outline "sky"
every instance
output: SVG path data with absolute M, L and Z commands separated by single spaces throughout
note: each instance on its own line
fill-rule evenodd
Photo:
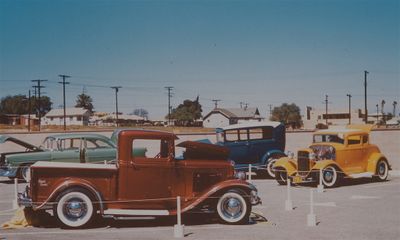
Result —
M 119 110 L 127 114 L 138 108 L 148 109 L 152 119 L 160 119 L 168 113 L 168 98 L 165 86 L 173 86 L 172 106 L 176 107 L 186 99 L 195 99 L 198 95 L 205 115 L 214 107 L 213 99 L 220 99 L 219 107 L 231 108 L 240 106 L 240 102 L 247 102 L 249 107 L 258 107 L 262 116 L 269 114 L 269 105 L 278 106 L 285 102 L 298 104 L 304 113 L 305 105 L 324 110 L 325 94 L 329 97 L 329 110 L 347 110 L 348 100 L 346 94 L 352 94 L 352 108 L 364 108 L 364 71 L 368 70 L 368 107 L 370 112 L 376 112 L 376 104 L 386 101 L 385 111 L 391 113 L 393 101 L 400 102 L 400 0 L 267 0 L 263 1 L 193 0 L 128 1 L 124 0 L 0 0 L 0 97 L 17 94 L 28 94 L 33 84 L 30 80 L 45 79 L 43 92 L 53 100 L 53 109 L 62 106 L 62 87 L 58 74 L 69 75 L 66 91 L 66 107 L 74 107 L 77 95 L 84 91 L 93 98 L 93 103 L 96 111 L 115 112 L 115 94 L 111 86 L 122 86 L 118 94 Z

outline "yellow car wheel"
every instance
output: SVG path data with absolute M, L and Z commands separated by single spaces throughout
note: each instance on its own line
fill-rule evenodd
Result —
M 280 184 L 278 185 L 286 185 L 288 180 L 287 171 L 283 168 L 277 168 L 275 171 L 275 177 L 276 181 Z
M 326 166 L 322 171 L 322 182 L 325 187 L 329 188 L 337 186 L 340 177 L 337 170 L 334 166 Z
M 385 181 L 387 179 L 388 175 L 388 168 L 389 170 L 388 163 L 384 160 L 379 160 L 376 166 L 376 176 L 374 178 L 378 181 Z

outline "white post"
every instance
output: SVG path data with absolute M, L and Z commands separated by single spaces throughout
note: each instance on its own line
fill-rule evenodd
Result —
M 318 184 L 317 189 L 318 193 L 323 193 L 324 191 L 324 186 L 322 182 L 322 176 L 323 178 L 322 173 L 322 169 L 320 169 L 319 172 L 319 186 Z
M 13 209 L 18 209 L 18 178 L 16 178 L 18 177 L 14 178 L 14 196 L 13 205 Z
M 106 165 L 107 164 L 107 160 L 104 160 L 104 165 Z
M 252 173 L 251 164 L 249 164 L 248 169 L 248 182 L 251 183 L 252 181 Z
M 177 223 L 178 224 L 174 225 L 174 237 L 177 238 L 183 238 L 184 236 L 184 225 L 181 224 L 181 201 L 180 196 L 177 196 Z
M 290 182 L 290 180 L 291 179 L 287 178 L 287 200 L 285 202 L 285 209 L 286 211 L 290 211 L 293 210 L 293 206 L 291 198 Z
M 314 204 L 313 193 L 313 189 L 310 189 L 310 212 L 307 216 L 307 226 L 312 227 L 312 226 L 316 226 L 316 215 L 314 213 Z

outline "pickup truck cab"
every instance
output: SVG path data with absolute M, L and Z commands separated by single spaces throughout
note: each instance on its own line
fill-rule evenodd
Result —
M 36 211 L 52 209 L 54 215 L 62 226 L 70 228 L 78 228 L 87 226 L 96 215 L 115 218 L 134 216 L 169 216 L 177 214 L 177 196 L 181 197 L 181 206 L 182 212 L 199 212 L 216 213 L 222 222 L 230 224 L 238 224 L 247 223 L 253 205 L 260 203 L 256 188 L 252 184 L 240 179 L 236 179 L 232 163 L 227 160 L 230 151 L 224 147 L 196 142 L 187 141 L 176 145 L 186 148 L 181 158 L 175 158 L 175 145 L 176 135 L 165 132 L 142 130 L 122 130 L 117 133 L 117 157 L 113 164 L 70 163 L 38 162 L 32 165 L 30 182 L 25 192 L 19 194 L 19 203 Z

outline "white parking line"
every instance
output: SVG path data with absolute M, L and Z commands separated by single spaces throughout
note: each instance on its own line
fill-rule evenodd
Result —
M 315 206 L 332 207 L 336 207 L 337 206 L 335 202 L 323 202 L 321 203 L 314 203 Z
M 358 195 L 354 195 L 349 198 L 353 200 L 366 199 L 379 199 L 382 197 L 376 196 L 366 196 Z
M 392 186 L 399 185 L 400 187 L 400 183 L 375 183 L 377 184 L 363 186 L 363 188 L 370 188 L 383 187 Z

